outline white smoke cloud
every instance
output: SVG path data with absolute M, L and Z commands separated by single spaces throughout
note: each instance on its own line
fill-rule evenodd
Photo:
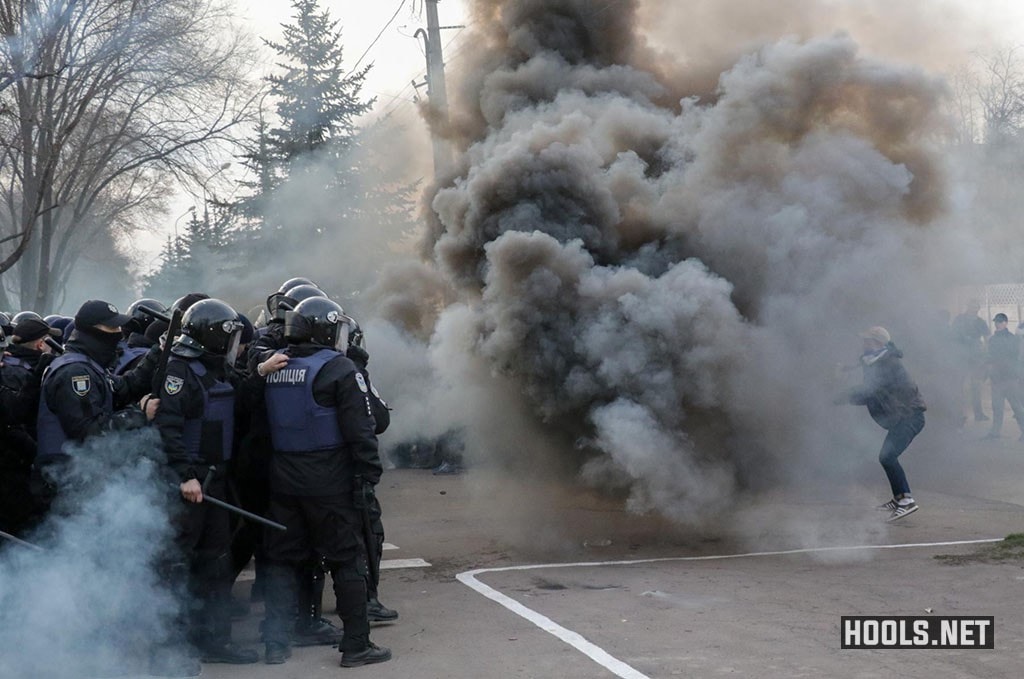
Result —
M 156 567 L 173 534 L 168 516 L 170 487 L 161 480 L 159 440 L 155 430 L 142 430 L 98 438 L 78 448 L 69 481 L 48 520 L 28 539 L 46 549 L 38 553 L 13 544 L 4 544 L 0 559 L 0 675 L 7 677 L 70 677 L 145 674 L 152 644 L 166 637 L 166 628 L 180 606 L 171 583 L 163 581 Z

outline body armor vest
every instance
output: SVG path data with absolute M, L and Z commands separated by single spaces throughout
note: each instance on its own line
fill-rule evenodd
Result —
M 184 360 L 193 374 L 197 377 L 202 389 L 204 402 L 202 414 L 198 418 L 186 419 L 183 432 L 183 443 L 190 458 L 197 462 L 217 463 L 231 459 L 234 433 L 234 388 L 226 381 L 214 378 L 200 360 Z M 183 361 L 175 356 L 174 360 Z
M 80 388 L 86 390 L 94 388 L 102 390 L 104 398 L 104 410 L 109 414 L 113 414 L 113 392 L 108 381 L 106 371 L 97 363 L 84 354 L 70 351 L 55 359 L 47 369 L 42 381 L 42 391 L 38 411 L 37 430 L 38 458 L 43 459 L 65 454 L 64 445 L 68 439 L 57 416 L 46 403 L 45 388 L 54 373 L 61 367 L 71 364 L 80 364 L 88 381 L 78 381 L 76 376 L 72 376 L 73 386 L 76 391 Z
M 267 376 L 265 395 L 273 445 L 276 452 L 285 453 L 297 453 L 341 448 L 344 443 L 337 420 L 337 410 L 319 405 L 314 399 L 313 382 L 325 364 L 342 354 L 325 348 L 309 357 L 289 357 L 288 366 Z
M 136 360 L 149 352 L 149 349 L 144 347 L 127 347 L 119 357 L 115 366 L 114 371 L 114 375 L 123 375 Z

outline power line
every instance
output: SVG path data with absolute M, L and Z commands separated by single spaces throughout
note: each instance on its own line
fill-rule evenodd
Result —
M 352 68 L 352 71 L 356 71 L 363 60 L 377 43 L 385 32 L 397 18 L 405 4 L 406 0 L 400 0 L 398 6 L 390 19 L 379 32 L 375 38 L 360 57 Z
M 415 89 L 412 83 L 422 77 L 425 73 L 425 69 L 419 69 L 406 85 L 395 95 L 387 95 L 393 100 L 385 106 L 379 115 L 380 119 L 385 119 L 396 113 L 400 109 L 415 103 L 415 100 L 406 97 L 405 93 L 411 89 Z M 466 25 L 460 26 L 458 31 L 448 39 L 444 46 L 445 51 L 468 29 L 473 27 L 474 21 Z M 466 48 L 473 42 L 465 40 L 456 50 L 446 57 L 446 63 L 450 63 Z

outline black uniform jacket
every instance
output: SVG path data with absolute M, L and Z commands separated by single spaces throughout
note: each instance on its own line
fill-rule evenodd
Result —
M 185 420 L 202 418 L 204 414 L 204 389 L 198 378 L 187 363 L 190 359 L 172 356 L 167 366 L 167 371 L 158 393 L 160 403 L 153 421 L 160 434 L 168 466 L 181 481 L 197 478 L 205 478 L 205 465 L 215 461 L 192 459 L 187 452 L 184 437 Z M 211 377 L 220 380 L 225 379 L 225 360 L 223 356 L 205 355 L 197 359 L 205 367 Z M 168 383 L 175 384 L 175 388 L 169 388 Z

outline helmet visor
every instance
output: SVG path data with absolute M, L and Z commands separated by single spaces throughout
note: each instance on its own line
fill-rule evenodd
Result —
M 226 363 L 233 366 L 236 362 L 238 358 L 242 328 L 240 327 L 231 332 L 229 337 L 225 354 Z
M 334 349 L 341 353 L 346 353 L 348 349 L 350 335 L 356 326 L 356 322 L 349 316 L 342 314 L 337 314 L 335 341 Z

